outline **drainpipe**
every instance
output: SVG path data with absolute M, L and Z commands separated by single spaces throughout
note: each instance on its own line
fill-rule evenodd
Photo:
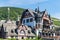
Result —
M 36 34 L 38 38 L 38 33 L 39 33 L 38 29 L 36 29 Z

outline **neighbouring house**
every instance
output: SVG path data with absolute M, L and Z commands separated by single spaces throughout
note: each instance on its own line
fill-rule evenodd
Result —
M 23 25 L 21 25 L 17 28 L 18 34 L 18 39 L 22 39 L 29 38 L 34 38 L 35 36 L 35 34 L 30 31 L 32 31 L 30 27 L 27 26 L 22 24 Z
M 5 23 L 6 20 L 0 20 L 0 37 L 1 39 L 2 35 L 1 36 L 2 32 L 2 29 L 1 28 L 4 28 L 2 27 L 1 27 L 3 23 Z
M 16 35 L 15 31 L 14 31 L 17 27 L 15 21 L 7 20 L 2 24 L 1 28 L 0 32 L 1 30 L 1 36 L 0 34 L 1 38 L 9 38 L 14 35 Z
M 34 38 L 35 36 L 35 34 L 31 32 L 33 30 L 31 28 L 25 25 L 21 24 L 20 25 L 20 20 L 14 21 L 13 21 L 9 19 L 10 20 L 6 20 L 1 26 L 0 33 L 0 38 L 12 38 L 21 39 L 30 38 Z M 18 19 L 20 19 L 19 17 Z M 18 24 L 17 25 L 17 23 L 18 23 Z

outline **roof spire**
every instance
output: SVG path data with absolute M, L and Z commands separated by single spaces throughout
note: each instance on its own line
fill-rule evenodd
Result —
M 45 10 L 46 12 L 46 9 Z
M 10 18 L 10 8 L 8 6 L 8 21 Z

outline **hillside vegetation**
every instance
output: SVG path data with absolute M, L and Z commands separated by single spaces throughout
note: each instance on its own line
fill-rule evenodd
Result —
M 9 6 L 10 10 L 9 15 L 10 15 L 10 19 L 13 20 L 17 20 L 18 14 L 20 16 L 22 13 L 24 9 L 22 8 L 10 7 Z M 8 18 L 8 7 L 0 7 L 0 20 L 3 19 L 3 20 Z
M 9 7 L 10 9 L 10 13 L 9 13 L 11 21 L 12 20 L 17 20 L 17 17 L 20 16 L 21 16 L 21 15 L 24 10 L 23 8 L 11 7 Z M 4 7 L 0 7 L 0 20 L 8 19 L 8 7 Z M 52 16 L 52 18 L 54 25 L 60 26 L 60 20 L 56 18 L 54 18 Z
M 54 25 L 59 26 L 60 26 L 60 19 L 54 18 L 52 16 L 52 18 Z

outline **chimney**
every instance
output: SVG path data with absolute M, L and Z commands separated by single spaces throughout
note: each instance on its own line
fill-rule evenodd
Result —
M 37 12 L 37 8 L 36 7 L 35 12 Z

